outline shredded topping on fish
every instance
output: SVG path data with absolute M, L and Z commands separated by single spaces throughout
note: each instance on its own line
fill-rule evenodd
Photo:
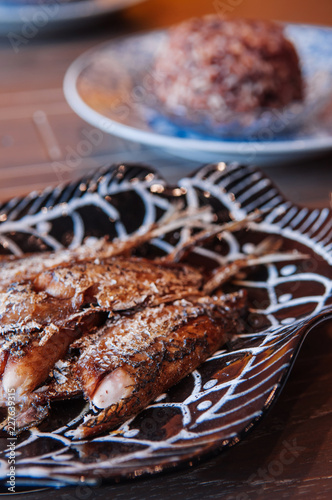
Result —
M 15 388 L 18 408 L 16 426 L 18 430 L 37 424 L 47 417 L 52 401 L 81 395 L 89 401 L 93 410 L 71 435 L 80 439 L 111 429 L 140 411 L 154 399 L 193 370 L 222 345 L 229 337 L 242 329 L 241 315 L 245 309 L 245 293 L 223 295 L 221 287 L 225 281 L 250 264 L 257 265 L 260 255 L 274 252 L 271 258 L 278 259 L 277 245 L 265 242 L 253 255 L 241 258 L 218 269 L 209 275 L 204 270 L 176 262 L 183 258 L 192 246 L 201 243 L 226 229 L 235 231 L 257 218 L 257 214 L 250 215 L 247 220 L 233 222 L 220 226 L 214 224 L 206 209 L 195 213 L 187 211 L 173 212 L 164 217 L 161 224 L 155 224 L 130 238 L 109 242 L 105 239 L 87 241 L 81 247 L 19 258 L 0 258 L 0 405 L 7 406 L 7 390 Z M 186 224 L 199 230 L 167 257 L 153 260 L 130 256 L 131 251 L 141 244 Z M 6 419 L 0 426 L 6 428 Z

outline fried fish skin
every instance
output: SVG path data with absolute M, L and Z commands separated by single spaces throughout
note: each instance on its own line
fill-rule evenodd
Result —
M 71 343 L 81 336 L 87 334 L 90 328 L 98 324 L 102 313 L 106 313 L 110 316 L 117 311 L 122 311 L 144 305 L 155 305 L 198 293 L 203 279 L 200 272 L 187 266 L 170 263 L 162 263 L 140 258 L 111 257 L 93 262 L 81 262 L 68 266 L 60 266 L 40 273 L 34 280 L 11 286 L 4 292 L 0 293 L 0 334 L 2 343 L 1 358 L 2 378 L 0 389 L 2 404 L 5 400 L 8 388 L 15 388 L 18 400 L 33 390 L 46 379 L 55 362 L 63 356 Z
M 204 228 L 204 239 L 228 227 L 233 228 L 238 226 L 239 222 L 219 226 L 212 222 L 214 218 L 209 206 L 198 209 L 182 208 L 177 204 L 173 204 L 156 223 L 141 226 L 138 232 L 108 241 L 108 237 L 97 238 L 88 236 L 81 245 L 65 248 L 60 248 L 54 251 L 45 251 L 37 254 L 33 253 L 20 256 L 9 255 L 4 256 L 0 255 L 0 292 L 6 290 L 12 283 L 32 280 L 44 271 L 61 266 L 67 266 L 75 263 L 87 261 L 93 262 L 97 259 L 105 259 L 117 256 L 130 256 L 133 250 L 147 242 L 184 227 L 191 228 Z
M 25 397 L 16 415 L 16 431 L 20 432 L 32 426 L 38 425 L 49 416 L 50 407 L 50 403 L 54 401 L 70 399 L 82 396 L 82 390 L 80 381 L 75 376 L 72 370 L 74 356 L 70 349 L 66 354 L 64 358 L 56 362 L 51 376 L 46 383 Z
M 81 354 L 74 367 L 77 377 L 81 382 L 86 398 L 90 400 L 94 406 L 100 409 L 99 413 L 86 418 L 80 426 L 69 434 L 79 439 L 86 438 L 111 429 L 142 410 L 160 394 L 164 392 L 196 368 L 222 345 L 228 339 L 230 334 L 239 330 L 239 313 L 244 308 L 245 294 L 237 294 L 223 298 L 207 297 L 181 300 L 153 307 L 147 307 L 127 317 L 122 316 L 116 321 L 109 320 L 102 328 L 97 340 L 89 345 Z
M 48 416 L 51 401 L 72 398 L 83 394 L 99 413 L 85 419 L 77 430 L 67 432 L 77 439 L 87 438 L 113 428 L 140 411 L 159 395 L 175 384 L 199 365 L 228 339 L 230 335 L 242 329 L 240 318 L 247 301 L 243 292 L 230 295 L 193 297 L 155 306 L 126 311 L 126 314 L 118 314 L 109 319 L 93 333 L 73 343 L 64 360 L 56 363 L 53 376 L 47 384 L 26 395 L 22 400 L 22 406 L 17 415 L 16 425 L 18 431 L 39 423 Z

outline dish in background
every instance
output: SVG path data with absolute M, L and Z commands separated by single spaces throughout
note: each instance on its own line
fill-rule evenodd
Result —
M 0 0 L 0 35 L 6 36 L 13 45 L 14 49 L 21 40 L 15 38 L 14 34 L 19 34 L 28 41 L 39 34 L 53 30 L 59 30 L 81 24 L 100 19 L 107 14 L 115 12 L 133 4 L 141 2 L 143 0 L 32 0 Z
M 74 441 L 66 432 L 78 426 L 87 410 L 85 401 L 81 399 L 55 403 L 48 421 L 21 434 L 16 442 L 15 483 L 59 487 L 66 484 L 95 484 L 101 481 L 135 477 L 155 473 L 194 462 L 235 444 L 261 419 L 280 393 L 303 339 L 313 326 L 332 316 L 332 285 L 331 276 L 332 252 L 332 213 L 329 209 L 315 210 L 298 207 L 284 199 L 272 183 L 258 169 L 220 163 L 206 166 L 180 181 L 176 187 L 168 186 L 157 173 L 146 167 L 124 165 L 100 171 L 69 186 L 54 188 L 0 205 L 2 253 L 36 251 L 81 243 L 86 236 L 102 237 L 108 234 L 112 238 L 137 231 L 144 225 L 157 221 L 173 202 L 181 200 L 190 207 L 210 206 L 219 221 L 241 218 L 256 209 L 266 210 L 261 222 L 253 223 L 251 227 L 228 235 L 205 248 L 197 248 L 191 255 L 191 259 L 198 259 L 201 266 L 222 264 L 224 255 L 235 257 L 252 251 L 254 245 L 270 234 L 282 239 L 283 250 L 308 254 L 309 258 L 260 266 L 246 276 L 239 274 L 232 286 L 247 289 L 250 309 L 244 333 L 233 339 L 225 349 L 216 353 L 200 367 L 135 417 L 113 431 L 85 441 Z M 170 252 L 186 233 L 155 239 L 144 249 L 151 257 Z M 6 482 L 8 470 L 7 439 L 2 439 L 0 454 L 0 479 Z
M 313 81 L 320 89 L 321 95 L 317 90 L 312 93 L 312 101 L 297 119 L 302 123 L 290 132 L 279 135 L 281 123 L 287 126 L 289 109 L 286 114 L 274 113 L 272 118 L 276 122 L 269 127 L 258 124 L 259 131 L 254 127 L 245 139 L 235 138 L 222 139 L 180 127 L 159 112 L 155 110 L 151 102 L 152 95 L 151 70 L 155 54 L 166 35 L 164 31 L 159 31 L 118 39 L 99 46 L 82 55 L 71 65 L 66 74 L 64 82 L 64 90 L 67 101 L 77 114 L 90 123 L 106 132 L 133 141 L 164 148 L 176 155 L 205 162 L 238 160 L 244 162 L 269 164 L 303 158 L 332 149 L 332 117 L 327 113 L 316 120 L 311 119 L 322 108 L 327 109 L 331 91 L 328 83 L 332 82 L 332 63 L 329 51 L 332 41 L 332 29 L 301 25 L 286 25 L 286 33 L 295 45 L 303 63 L 309 70 L 315 68 Z

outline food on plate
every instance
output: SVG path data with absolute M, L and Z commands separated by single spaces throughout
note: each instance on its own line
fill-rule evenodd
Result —
M 204 208 L 198 209 L 193 212 L 185 209 L 180 209 L 174 204 L 165 214 L 157 224 L 153 224 L 146 227 L 133 236 L 125 237 L 109 242 L 107 238 L 87 238 L 83 245 L 72 248 L 64 248 L 54 252 L 47 252 L 32 254 L 19 258 L 13 255 L 6 256 L 0 256 L 0 268 L 1 272 L 0 291 L 5 291 L 10 284 L 15 282 L 34 278 L 43 271 L 59 265 L 98 259 L 127 254 L 144 243 L 160 236 L 176 230 L 184 226 L 188 227 L 205 228 L 203 239 L 222 231 L 224 227 L 212 223 L 212 213 Z M 236 221 L 225 226 L 228 230 L 241 228 L 246 222 Z M 252 217 L 248 216 L 247 221 L 257 218 L 257 214 L 253 213 Z M 190 239 L 184 246 L 195 244 Z M 200 240 L 196 236 L 195 241 Z M 176 254 L 179 255 L 179 249 Z
M 221 284 L 241 268 L 259 263 L 266 253 L 276 250 L 276 245 L 264 239 L 252 255 L 244 256 L 211 273 L 178 262 L 190 247 L 226 230 L 234 231 L 256 218 L 257 214 L 249 215 L 246 219 L 222 225 L 209 223 L 206 211 L 197 210 L 195 214 L 185 212 L 171 213 L 160 222 L 123 241 L 117 240 L 111 243 L 102 240 L 72 249 L 61 250 L 36 256 L 4 257 L 0 260 L 0 269 L 3 282 L 0 288 L 0 400 L 2 408 L 8 405 L 9 395 L 15 392 L 17 431 L 30 427 L 46 419 L 52 401 L 82 395 L 89 401 L 92 411 L 77 428 L 67 433 L 79 439 L 91 436 L 112 428 L 136 414 L 160 394 L 192 371 L 223 344 L 230 336 L 241 330 L 245 299 L 245 293 L 223 294 Z M 149 259 L 130 255 L 131 251 L 143 242 L 184 225 L 200 229 L 186 241 L 180 243 L 174 252 L 163 258 Z M 274 260 L 278 257 L 274 254 L 269 257 Z M 1 426 L 6 428 L 6 419 Z
M 2 293 L 0 327 L 5 339 L 7 358 L 2 377 L 2 401 L 9 389 L 15 389 L 17 401 L 43 382 L 56 361 L 64 355 L 70 344 L 88 330 L 98 325 L 102 320 L 104 311 L 111 317 L 115 312 L 130 310 L 137 307 L 150 306 L 194 295 L 199 287 L 201 276 L 197 271 L 182 266 L 174 268 L 170 263 L 162 265 L 146 260 L 115 257 L 94 262 L 75 263 L 50 269 L 41 273 L 33 280 L 20 284 L 10 286 L 8 290 Z
M 135 308 L 108 318 L 103 326 L 92 335 L 87 336 L 74 344 L 73 348 L 80 351 L 78 355 L 59 367 L 62 373 L 61 384 L 53 382 L 51 387 L 45 386 L 31 394 L 28 400 L 33 403 L 34 410 L 25 404 L 26 411 L 20 415 L 20 425 L 26 425 L 45 415 L 48 400 L 59 398 L 59 392 L 67 391 L 66 398 L 72 390 L 76 395 L 78 388 L 98 411 L 87 416 L 77 429 L 67 432 L 75 438 L 85 438 L 112 428 L 136 414 L 145 407 L 155 398 L 192 371 L 228 339 L 230 334 L 240 330 L 239 316 L 245 302 L 244 294 L 236 294 L 217 299 L 201 296 L 167 302 L 153 307 Z M 78 383 L 68 390 L 67 384 L 74 380 Z
M 293 44 L 284 36 L 282 25 L 267 21 L 239 19 L 225 19 L 217 15 L 209 15 L 204 17 L 191 19 L 171 28 L 164 42 L 157 53 L 154 64 L 154 91 L 164 111 L 177 115 L 194 112 L 208 113 L 217 122 L 222 122 L 235 113 L 250 112 L 263 109 L 281 108 L 295 101 L 302 101 L 304 92 L 299 59 Z

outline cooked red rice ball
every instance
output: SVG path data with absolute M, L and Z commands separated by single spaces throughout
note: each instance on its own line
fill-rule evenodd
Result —
M 294 101 L 303 100 L 303 86 L 298 56 L 292 43 L 284 37 L 282 26 L 272 22 L 240 19 L 229 20 L 223 19 L 215 14 L 201 18 L 193 18 L 170 29 L 167 39 L 157 54 L 154 67 L 155 93 L 158 99 L 168 111 L 177 113 L 182 110 L 204 111 L 220 118 L 227 112 L 246 112 L 264 108 L 281 108 Z

